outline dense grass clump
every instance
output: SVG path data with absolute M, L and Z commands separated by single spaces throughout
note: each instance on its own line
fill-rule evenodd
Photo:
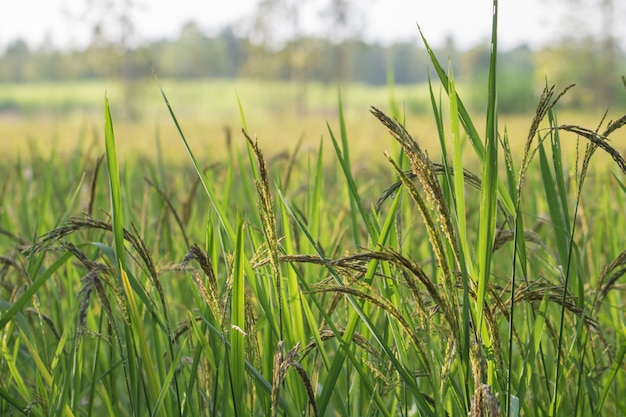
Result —
M 324 165 L 325 141 L 315 153 L 302 153 L 299 146 L 271 162 L 249 132 L 242 109 L 242 149 L 230 144 L 224 161 L 198 161 L 166 97 L 162 94 L 192 163 L 179 167 L 160 157 L 154 162 L 137 155 L 118 155 L 108 99 L 105 103 L 105 156 L 97 157 L 91 148 L 77 148 L 67 160 L 37 155 L 4 168 L 0 202 L 0 415 L 233 416 L 297 415 L 341 416 L 517 416 L 626 415 L 621 395 L 626 388 L 623 277 L 626 272 L 625 160 L 609 140 L 626 122 L 626 116 L 592 129 L 558 123 L 555 107 L 566 90 L 544 89 L 527 133 L 508 132 L 498 126 L 496 78 L 496 13 L 484 136 L 480 134 L 456 92 L 453 73 L 444 71 L 424 40 L 447 97 L 448 119 L 431 86 L 430 96 L 442 157 L 434 162 L 411 133 L 392 100 L 389 112 L 372 106 L 371 112 L 392 139 L 386 158 L 372 154 L 366 168 L 355 168 L 340 98 L 338 127 L 327 126 L 335 165 Z M 512 155 L 508 137 L 513 135 L 526 137 L 523 155 Z M 575 159 L 562 152 L 561 141 L 578 141 Z M 596 153 L 603 154 L 610 168 L 593 165 Z M 465 161 L 471 157 L 480 161 L 479 169 L 468 170 Z

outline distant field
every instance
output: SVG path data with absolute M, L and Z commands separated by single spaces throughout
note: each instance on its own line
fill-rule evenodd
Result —
M 94 152 L 103 153 L 102 137 L 103 127 L 102 117 L 103 99 L 106 91 L 111 104 L 120 151 L 138 151 L 149 156 L 153 154 L 157 137 L 168 151 L 166 156 L 176 160 L 187 157 L 155 80 L 144 80 L 133 85 L 131 90 L 133 118 L 125 117 L 124 86 L 117 81 L 93 81 L 0 85 L 0 151 L 3 159 L 25 154 L 33 144 L 46 155 L 53 147 L 58 155 L 71 152 L 79 141 L 94 147 Z M 337 86 L 316 83 L 307 84 L 304 90 L 295 85 L 283 82 L 265 82 L 246 80 L 206 80 L 186 81 L 164 80 L 162 86 L 191 145 L 199 155 L 220 158 L 225 155 L 225 129 L 230 129 L 235 144 L 243 145 L 237 95 L 241 101 L 250 133 L 256 134 L 262 147 L 270 154 L 293 148 L 301 136 L 307 146 L 316 149 L 322 139 L 328 141 L 327 122 L 337 127 Z M 388 88 L 351 84 L 341 87 L 344 112 L 354 157 L 373 156 L 382 160 L 382 153 L 390 144 L 384 128 L 368 113 L 370 104 L 389 111 L 390 95 Z M 408 129 L 436 155 L 438 147 L 437 131 L 432 116 L 427 85 L 395 87 L 393 95 L 397 104 L 404 109 Z M 500 131 L 506 126 L 514 149 L 521 149 L 533 114 L 523 115 L 501 115 Z M 577 123 L 587 126 L 596 125 L 602 114 L 564 113 L 559 115 L 561 123 Z M 302 93 L 299 109 L 297 98 Z M 463 98 L 463 86 L 458 89 Z M 434 94 L 440 94 L 438 85 Z

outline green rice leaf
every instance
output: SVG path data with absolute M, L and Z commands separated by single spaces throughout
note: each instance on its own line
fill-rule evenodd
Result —
M 108 98 L 105 94 L 105 134 L 106 156 L 108 169 L 112 212 L 112 217 L 114 241 L 114 245 L 116 256 L 116 267 L 126 269 L 126 265 L 123 232 L 123 223 L 121 199 L 121 190 L 119 176 L 119 171 L 113 127 Z

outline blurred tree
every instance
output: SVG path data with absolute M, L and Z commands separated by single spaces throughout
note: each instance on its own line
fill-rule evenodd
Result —
M 573 68 L 567 70 L 563 68 L 569 76 L 576 75 L 572 81 L 585 84 L 578 86 L 578 90 L 593 96 L 599 105 L 608 106 L 616 103 L 621 91 L 619 87 L 620 81 L 620 52 L 618 39 L 624 35 L 624 25 L 616 26 L 615 21 L 622 21 L 626 14 L 626 3 L 622 0 L 558 0 L 566 5 L 567 20 L 568 24 L 563 26 L 566 31 L 562 36 L 562 43 L 556 52 L 569 62 L 574 63 Z M 575 74 L 571 73 L 573 69 Z
M 306 111 L 306 101 L 307 69 L 315 51 L 309 48 L 310 44 L 303 41 L 301 22 L 301 15 L 303 8 L 307 6 L 308 0 L 260 0 L 252 16 L 250 31 L 250 42 L 244 74 L 253 76 L 257 76 L 271 72 L 275 76 L 279 76 L 290 79 L 296 87 L 294 104 L 298 115 Z M 267 54 L 268 50 L 274 53 Z
M 82 4 L 76 10 L 65 10 L 72 23 L 85 24 L 91 25 L 92 39 L 89 58 L 106 64 L 107 70 L 107 76 L 114 76 L 122 79 L 124 87 L 124 117 L 133 118 L 137 116 L 137 110 L 134 100 L 136 90 L 139 86 L 135 82 L 136 75 L 133 66 L 133 53 L 132 42 L 135 34 L 134 15 L 142 6 L 138 0 L 83 0 Z M 96 74 L 101 70 L 95 70 Z
M 347 40 L 358 38 L 365 24 L 365 15 L 359 7 L 362 3 L 360 4 L 353 0 L 328 0 L 327 4 L 323 7 L 320 14 L 327 23 L 328 27 L 327 34 L 329 40 L 333 45 L 334 81 L 343 82 L 347 81 L 350 70 L 348 65 L 350 60 Z
M 385 85 L 387 81 L 386 71 L 387 69 L 387 61 L 385 58 L 386 52 L 384 48 L 378 44 L 369 44 L 361 40 L 356 40 L 352 41 L 343 41 L 341 46 L 350 51 L 350 72 L 346 75 L 350 81 L 376 85 Z
M 209 37 L 193 22 L 187 22 L 182 28 L 178 38 L 170 42 L 158 45 L 158 50 L 153 49 L 152 54 L 157 71 L 164 76 L 179 78 L 222 77 L 234 77 L 238 75 L 240 63 L 243 59 L 242 54 L 243 47 L 240 40 L 231 32 L 222 33 L 216 37 Z
M 25 72 L 30 53 L 27 43 L 21 39 L 17 39 L 9 44 L 6 49 L 0 68 L 0 80 L 4 80 L 8 82 L 21 82 L 25 81 Z
M 60 53 L 56 48 L 51 34 L 47 34 L 44 38 L 43 42 L 36 52 L 33 58 L 35 70 L 34 78 L 41 78 L 45 80 L 56 80 L 62 78 L 62 57 Z
M 499 77 L 498 98 L 499 110 L 505 113 L 526 113 L 533 111 L 543 86 L 535 86 L 535 67 L 533 59 L 533 54 L 528 46 L 522 45 L 510 51 L 501 52 L 499 60 Z
M 236 35 L 232 25 L 228 25 L 219 32 L 218 39 L 222 46 L 227 56 L 227 74 L 224 76 L 230 76 L 237 77 L 246 59 L 246 50 L 244 42 Z

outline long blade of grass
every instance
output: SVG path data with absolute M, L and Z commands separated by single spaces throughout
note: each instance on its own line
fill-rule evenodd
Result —
M 484 321 L 484 306 L 491 270 L 491 262 L 495 233 L 498 179 L 498 151 L 497 96 L 496 81 L 498 2 L 494 0 L 493 5 L 492 33 L 488 88 L 488 98 L 485 141 L 485 158 L 483 162 L 483 170 L 480 200 L 480 218 L 478 235 L 477 258 L 477 285 L 476 318 L 482 337 L 487 349 L 491 347 L 490 336 Z M 494 385 L 494 373 L 493 360 L 489 360 L 488 365 L 488 385 Z
M 161 384 L 155 372 L 155 366 L 150 349 L 148 345 L 148 335 L 145 333 L 142 321 L 142 316 L 134 292 L 131 287 L 129 277 L 126 271 L 122 267 L 121 272 L 121 279 L 127 302 L 129 311 L 130 323 L 129 327 L 132 335 L 136 340 L 139 346 L 139 352 L 141 355 L 141 361 L 143 369 L 147 378 L 150 407 L 157 403 Z M 165 417 L 164 409 L 162 409 L 155 415 Z
M 243 220 L 238 216 L 236 243 L 234 256 L 233 285 L 231 301 L 231 322 L 230 337 L 231 347 L 230 363 L 232 395 L 235 416 L 239 417 L 243 417 L 247 415 L 245 404 L 245 358 L 244 354 L 245 350 L 244 340 L 245 318 L 244 279 L 244 232 Z
M 455 204 L 457 223 L 457 228 L 462 251 L 465 255 L 469 253 L 469 243 L 467 237 L 465 194 L 465 182 L 463 174 L 462 145 L 462 141 L 460 135 L 457 97 L 453 72 L 450 66 L 449 75 L 450 84 L 449 89 L 450 93 L 449 97 L 450 101 L 450 122 L 452 138 L 454 148 L 453 157 L 453 168 L 455 175 L 453 176 Z M 463 259 L 468 268 L 472 269 L 471 259 Z
M 105 94 L 105 137 L 106 157 L 108 169 L 112 212 L 112 220 L 114 239 L 114 247 L 116 255 L 116 267 L 126 269 L 126 265 L 124 245 L 122 209 L 121 202 L 121 191 L 119 175 L 119 171 L 113 126 L 108 98 Z
M 470 300 L 469 294 L 470 284 L 470 276 L 476 276 L 474 261 L 470 257 L 470 246 L 467 234 L 467 229 L 465 195 L 465 185 L 463 161 L 463 143 L 460 135 L 459 120 L 459 110 L 456 89 L 452 67 L 450 66 L 449 86 L 450 114 L 450 124 L 454 150 L 453 155 L 453 162 L 454 206 L 456 214 L 457 230 L 460 243 L 460 262 L 463 287 L 462 324 L 460 329 L 462 338 L 461 343 L 461 362 L 463 366 L 465 381 L 470 379 L 470 349 L 471 327 Z M 465 405 L 469 404 L 469 386 L 465 383 Z M 448 162 L 444 160 L 448 182 L 450 180 Z
M 12 378 L 12 385 L 17 391 L 22 398 L 24 400 L 29 403 L 35 400 L 34 395 L 32 395 L 30 390 L 27 386 L 21 373 L 18 368 L 17 355 L 21 340 L 18 337 L 15 342 L 14 350 L 12 353 L 9 349 L 6 338 L 0 338 L 0 344 L 3 362 L 6 367 L 3 376 L 3 381 L 5 375 Z

